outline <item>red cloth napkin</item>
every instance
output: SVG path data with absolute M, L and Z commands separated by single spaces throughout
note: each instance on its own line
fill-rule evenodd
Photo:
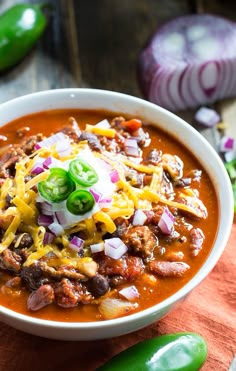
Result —
M 184 331 L 192 331 L 200 334 L 207 340 L 209 351 L 208 358 L 201 371 L 227 371 L 233 357 L 236 352 L 236 258 L 235 250 L 236 242 L 236 223 L 232 229 L 231 236 L 223 254 L 217 265 L 207 278 L 189 295 L 185 302 L 163 319 L 137 332 L 116 338 L 98 341 L 84 342 L 70 342 L 49 340 L 25 334 L 1 323 L 0 332 L 0 371 L 56 371 L 60 369 L 64 371 L 93 371 L 111 357 L 117 353 L 142 340 L 163 334 Z

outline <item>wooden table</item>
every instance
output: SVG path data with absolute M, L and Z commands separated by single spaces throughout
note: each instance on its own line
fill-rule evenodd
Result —
M 196 1 L 188 0 L 89 0 L 47 0 L 54 7 L 47 30 L 32 52 L 17 66 L 7 73 L 0 76 L 0 103 L 21 95 L 41 90 L 70 87 L 86 87 L 106 89 L 122 92 L 137 96 L 141 96 L 136 77 L 136 65 L 138 53 L 148 38 L 160 23 L 176 16 L 196 12 L 208 12 L 236 18 L 236 1 L 208 0 Z M 81 342 L 71 343 L 47 340 L 22 333 L 2 323 L 0 333 L 0 371 L 61 370 L 92 371 L 109 355 L 109 347 L 114 350 L 117 345 L 119 350 L 130 344 L 134 343 L 136 338 L 140 334 L 131 334 L 122 345 L 119 339 L 102 342 Z M 236 110 L 235 99 L 217 103 L 216 107 L 228 125 L 227 132 L 236 136 L 234 121 Z M 216 129 L 206 129 L 201 132 L 217 150 L 219 133 Z M 19 2 L 38 3 L 38 0 L 25 1 L 3 0 L 0 6 L 0 12 L 12 5 Z M 193 118 L 193 111 L 177 113 L 191 123 Z M 150 326 L 141 337 L 149 337 L 156 335 L 154 327 Z

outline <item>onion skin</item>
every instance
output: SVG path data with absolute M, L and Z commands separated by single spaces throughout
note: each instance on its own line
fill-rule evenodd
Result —
M 141 51 L 138 61 L 138 75 L 140 86 L 145 98 L 171 111 L 178 111 L 198 107 L 199 105 L 210 104 L 220 99 L 235 96 L 236 94 L 236 23 L 217 16 L 206 14 L 188 15 L 176 18 L 168 22 L 160 27 L 150 40 L 146 47 Z

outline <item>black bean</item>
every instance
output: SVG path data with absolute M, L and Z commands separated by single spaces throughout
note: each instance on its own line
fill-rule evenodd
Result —
M 98 274 L 92 278 L 89 282 L 89 290 L 95 297 L 99 297 L 105 294 L 109 289 L 109 284 L 107 279 L 103 276 L 99 274 Z

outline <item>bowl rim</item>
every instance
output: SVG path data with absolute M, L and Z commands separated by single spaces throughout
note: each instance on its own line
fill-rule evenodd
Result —
M 219 219 L 218 232 L 214 243 L 218 248 L 214 250 L 214 254 L 210 253 L 197 273 L 181 288 L 175 293 L 161 302 L 139 312 L 115 319 L 94 321 L 90 322 L 74 322 L 58 321 L 43 319 L 20 313 L 6 307 L 0 305 L 0 313 L 9 318 L 22 321 L 34 325 L 38 325 L 41 327 L 77 330 L 96 329 L 111 327 L 116 327 L 121 324 L 132 323 L 152 315 L 155 322 L 155 314 L 165 310 L 166 308 L 171 307 L 186 296 L 197 286 L 201 283 L 215 266 L 223 252 L 230 235 L 234 216 L 233 207 L 233 197 L 231 189 L 231 184 L 226 170 L 220 158 L 217 153 L 206 139 L 194 128 L 184 120 L 175 114 L 155 104 L 135 96 L 123 93 L 100 89 L 86 88 L 64 88 L 62 89 L 44 90 L 20 96 L 5 102 L 0 105 L 0 112 L 15 104 L 21 105 L 26 100 L 31 99 L 35 99 L 46 96 L 49 98 L 52 96 L 69 95 L 72 97 L 87 94 L 97 96 L 103 95 L 104 99 L 107 97 L 114 99 L 121 99 L 136 103 L 157 111 L 161 114 L 173 120 L 190 133 L 194 134 L 206 148 L 214 160 L 218 167 L 226 186 L 224 200 L 226 208 L 224 215 L 228 218 L 228 223 Z M 222 223 L 224 224 L 224 233 L 219 234 L 219 228 Z M 36 113 L 41 111 L 36 108 L 30 113 L 26 114 Z M 15 119 L 14 117 L 11 121 L 5 122 L 2 126 Z M 17 115 L 16 118 L 22 116 Z M 218 197 L 218 205 L 220 201 Z M 195 153 L 192 154 L 196 157 Z

